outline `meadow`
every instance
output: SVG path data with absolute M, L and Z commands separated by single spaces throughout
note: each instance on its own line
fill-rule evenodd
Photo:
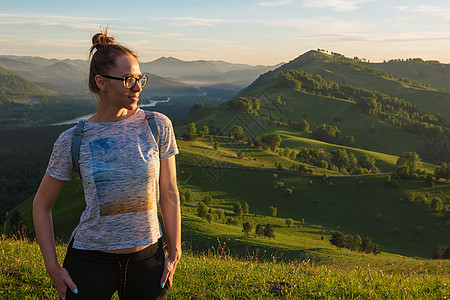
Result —
M 197 255 L 186 249 L 178 266 L 168 299 L 447 299 L 450 295 L 449 263 L 445 261 L 424 261 L 411 263 L 410 259 L 399 260 L 394 271 L 389 266 L 383 267 L 373 266 L 369 263 L 361 265 L 355 263 L 344 266 L 328 265 L 318 265 L 310 260 L 296 261 L 262 261 L 252 255 L 244 259 L 236 259 L 229 254 L 224 245 L 216 249 Z M 0 299 L 56 299 L 56 293 L 49 278 L 46 273 L 37 243 L 18 236 L 8 238 L 3 235 L 0 240 Z M 63 260 L 66 244 L 58 244 L 57 251 L 59 261 Z M 118 299 L 117 294 L 111 299 Z

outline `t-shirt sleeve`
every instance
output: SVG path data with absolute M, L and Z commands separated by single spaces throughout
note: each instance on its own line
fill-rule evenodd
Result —
M 46 174 L 56 179 L 64 181 L 70 181 L 74 170 L 71 153 L 72 135 L 73 128 L 62 133 L 58 138 L 54 144 L 53 148 L 47 168 Z
M 158 117 L 158 126 L 160 138 L 160 159 L 162 160 L 179 153 L 172 124 L 169 118 L 159 112 Z

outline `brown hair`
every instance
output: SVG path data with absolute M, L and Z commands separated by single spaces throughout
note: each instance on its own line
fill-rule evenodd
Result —
M 95 81 L 95 75 L 102 75 L 106 74 L 117 66 L 115 62 L 116 58 L 118 57 L 131 55 L 137 59 L 137 55 L 131 50 L 119 44 L 116 44 L 114 38 L 107 35 L 107 27 L 105 30 L 101 29 L 99 33 L 95 34 L 92 38 L 92 45 L 90 49 L 89 55 L 91 59 L 88 85 L 91 92 L 97 94 L 99 93 L 99 89 Z

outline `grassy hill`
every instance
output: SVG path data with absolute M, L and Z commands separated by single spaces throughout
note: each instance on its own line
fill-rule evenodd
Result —
M 432 88 L 450 90 L 450 65 L 440 63 L 437 61 L 425 61 L 419 58 L 414 59 L 400 60 L 391 60 L 380 63 L 362 63 L 364 64 L 387 72 L 399 77 L 408 78 L 429 84 Z
M 292 132 L 298 131 L 295 135 L 312 139 L 312 133 L 301 133 L 290 124 L 306 120 L 310 126 L 310 132 L 323 123 L 338 127 L 341 137 L 346 136 L 354 140 L 352 147 L 393 155 L 399 155 L 404 152 L 412 151 L 420 154 L 425 161 L 437 163 L 448 160 L 450 151 L 448 118 L 450 114 L 450 92 L 434 89 L 421 82 L 403 78 L 398 78 L 384 71 L 363 65 L 359 60 L 353 60 L 337 54 L 329 55 L 323 52 L 309 51 L 290 62 L 262 75 L 236 97 L 253 97 L 259 100 L 260 106 L 257 113 L 248 114 L 231 107 L 231 101 L 213 109 L 203 109 L 194 111 L 188 116 L 188 120 L 200 125 L 214 126 L 220 130 L 230 130 L 235 124 L 243 127 L 247 137 L 261 136 L 279 129 Z M 299 147 L 305 143 L 297 143 L 298 139 L 289 139 L 289 147 Z M 375 109 L 365 107 L 368 97 L 373 97 Z M 356 91 L 353 95 L 346 94 L 349 90 Z M 293 79 L 303 73 L 303 79 Z
M 254 256 L 244 260 L 235 259 L 227 254 L 225 246 L 207 254 L 194 254 L 190 251 L 185 251 L 175 273 L 174 280 L 168 299 L 318 299 L 441 299 L 445 299 L 450 296 L 449 288 L 448 261 L 426 261 L 418 263 L 414 260 L 406 258 L 399 259 L 394 257 L 388 259 L 389 264 L 382 268 L 367 264 L 355 263 L 344 267 L 328 265 L 316 265 L 310 260 L 291 262 L 279 262 L 275 256 L 271 262 L 263 261 Z M 49 277 L 45 272 L 42 258 L 37 243 L 24 240 L 0 236 L 0 252 L 6 255 L 0 256 L 0 297 L 6 299 L 55 299 L 56 294 Z M 63 261 L 66 245 L 57 245 L 58 260 Z M 118 299 L 117 292 L 112 299 Z
M 342 131 L 342 135 L 355 136 L 355 147 L 393 155 L 399 155 L 406 151 L 413 151 L 420 152 L 421 144 L 416 135 L 411 134 L 373 117 L 362 113 L 358 107 L 353 103 L 325 96 L 313 95 L 303 92 L 281 90 L 267 85 L 264 90 L 257 95 L 261 103 L 259 115 L 249 115 L 229 108 L 227 104 L 211 108 L 207 108 L 193 112 L 188 117 L 188 122 L 194 121 L 198 128 L 204 125 L 218 128 L 227 132 L 237 125 L 242 126 L 247 137 L 262 136 L 276 131 L 287 132 L 294 136 L 312 139 L 312 133 L 302 133 L 288 126 L 281 127 L 270 124 L 269 119 L 271 117 L 285 121 L 300 121 L 305 118 L 310 125 L 311 131 L 323 123 L 335 125 Z M 283 140 L 282 147 L 299 148 L 308 145 L 298 139 L 287 138 Z M 285 102 L 286 106 L 280 106 L 273 102 L 279 95 Z M 180 127 L 179 132 L 187 131 L 186 127 Z M 317 141 L 311 139 L 310 144 L 315 144 Z
M 283 71 L 294 69 L 295 70 L 302 70 L 312 74 L 319 74 L 324 80 L 334 80 L 340 85 L 344 84 L 375 91 L 387 94 L 396 97 L 405 99 L 417 105 L 419 111 L 437 115 L 439 114 L 448 119 L 450 116 L 450 93 L 426 86 L 419 86 L 412 83 L 406 83 L 400 80 L 400 77 L 391 76 L 377 72 L 379 64 L 367 64 L 347 58 L 337 54 L 332 55 L 322 52 L 314 51 L 310 51 L 283 65 L 271 72 L 267 72 L 240 93 L 243 96 L 253 96 L 259 92 L 265 85 Z M 427 73 L 428 82 L 434 82 L 433 74 Z M 442 74 L 440 71 L 436 70 L 435 73 Z M 415 79 L 407 76 L 405 78 Z M 409 63 L 403 62 L 402 65 Z M 397 69 L 402 68 L 399 65 Z

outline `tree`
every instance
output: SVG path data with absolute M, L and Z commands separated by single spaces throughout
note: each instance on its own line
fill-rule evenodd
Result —
M 192 123 L 188 124 L 188 132 L 193 135 L 194 134 L 198 131 L 197 130 L 194 122 L 190 122 Z
M 210 134 L 209 133 L 209 129 L 208 126 L 204 125 L 202 129 L 203 133 L 206 135 Z
M 301 131 L 306 132 L 308 131 L 310 126 L 308 122 L 304 119 L 299 123 L 299 130 Z
M 440 166 L 436 167 L 435 172 L 435 176 L 437 179 L 441 178 L 447 180 L 449 180 L 450 178 L 450 164 L 443 162 Z
M 248 222 L 245 222 L 243 225 L 243 231 L 248 238 L 249 234 L 253 228 L 252 229 L 252 225 Z
M 272 217 L 275 217 L 277 214 L 277 208 L 272 206 L 269 207 L 268 215 Z
M 398 159 L 396 165 L 396 173 L 401 176 L 405 176 L 408 175 L 407 179 L 408 178 L 411 178 L 413 174 L 418 174 L 422 167 L 421 159 L 420 158 L 418 154 L 414 152 L 403 152 L 401 156 Z
M 202 218 L 205 218 L 207 213 L 208 213 L 208 208 L 205 203 L 200 201 L 197 206 L 197 215 Z
M 332 235 L 331 239 L 330 237 L 330 242 L 331 244 L 336 246 L 338 250 L 345 246 L 345 237 L 343 233 L 341 232 L 334 232 Z
M 361 251 L 362 241 L 361 237 L 359 235 L 355 235 L 352 240 L 351 249 L 353 251 Z
M 213 213 L 207 213 L 205 216 L 206 220 L 210 223 L 214 220 L 214 216 Z
M 271 238 L 275 238 L 274 230 L 272 226 L 269 224 L 267 224 L 264 228 L 264 236 L 268 237 L 269 239 Z
M 369 253 L 374 252 L 375 248 L 377 247 L 372 241 L 370 237 L 367 236 L 362 239 L 361 248 L 361 250 L 368 254 Z
M 264 233 L 264 228 L 261 224 L 257 224 L 256 228 L 255 229 L 255 234 L 259 237 L 261 237 Z
M 447 247 L 443 245 L 439 245 L 435 247 L 435 251 L 434 249 L 432 256 L 432 259 L 442 259 L 445 253 Z
M 214 142 L 213 148 L 215 149 L 213 150 L 218 150 L 220 144 L 218 142 Z
M 440 212 L 443 208 L 444 207 L 441 198 L 437 197 L 434 197 L 431 202 L 431 209 L 437 212 Z
M 276 151 L 274 150 L 281 145 L 282 139 L 280 135 L 276 133 L 272 133 L 274 134 L 267 134 L 262 138 L 262 142 L 266 144 L 272 151 Z
M 187 141 L 191 141 L 195 140 L 195 139 L 194 135 L 189 132 L 184 132 L 182 138 L 183 136 L 183 139 Z
M 233 209 L 234 213 L 238 216 L 241 216 L 243 214 L 243 210 L 242 206 L 240 202 L 236 202 Z
M 364 168 L 368 170 L 373 170 L 377 169 L 376 164 L 375 166 L 376 161 L 375 158 L 374 158 L 366 153 L 363 154 L 363 155 L 359 157 L 358 161 L 358 165 L 362 168 Z
M 244 214 L 248 214 L 249 212 L 249 206 L 247 202 L 244 202 L 242 206 L 243 212 Z
M 245 140 L 245 134 L 243 128 L 240 126 L 237 125 L 233 127 L 231 131 L 231 134 L 235 140 Z
M 192 201 L 192 193 L 190 189 L 186 189 L 185 193 L 184 194 L 185 200 L 188 204 L 189 203 Z
M 287 219 L 286 220 L 286 224 L 289 228 L 290 227 L 292 226 L 294 221 L 292 220 L 294 219 L 289 218 Z
M 335 142 L 339 139 L 340 133 L 339 128 L 338 130 L 337 126 L 333 126 L 325 124 L 320 124 L 313 132 L 313 138 L 323 141 L 328 142 L 334 143 Z

